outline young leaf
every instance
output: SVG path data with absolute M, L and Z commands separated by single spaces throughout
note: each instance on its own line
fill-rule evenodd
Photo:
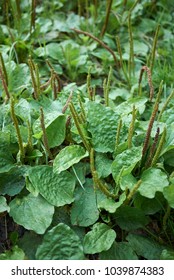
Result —
M 142 154 L 142 148 L 140 147 L 133 147 L 131 148 L 126 150 L 116 156 L 115 159 L 112 164 L 112 173 L 115 181 L 118 183 L 120 177 L 120 173 L 121 171 L 121 175 L 124 176 L 130 174 L 131 172 L 134 168 L 136 164 L 140 161 Z
M 21 225 L 25 228 L 29 230 L 32 230 L 39 234 L 43 234 L 52 222 L 52 218 L 54 213 L 54 206 L 50 205 L 45 199 L 40 196 L 35 197 L 31 194 L 30 194 L 26 196 L 20 199 L 21 198 L 16 198 L 11 201 L 9 205 L 10 207 L 10 212 L 9 214 L 13 219 L 16 223 Z
M 45 125 L 49 148 L 54 148 L 52 147 L 58 146 L 63 142 L 65 138 L 66 126 L 66 119 L 65 115 L 55 112 L 51 113 L 44 114 Z M 34 137 L 38 138 L 38 139 L 42 137 L 42 132 L 40 122 L 40 118 L 37 120 L 36 120 L 33 126 L 34 134 L 35 132 Z
M 93 186 L 92 187 L 91 181 L 86 181 L 88 182 L 84 185 L 84 189 L 80 188 L 77 189 L 75 193 L 75 200 L 71 209 L 71 221 L 73 225 L 76 225 L 86 227 L 93 224 L 98 220 L 99 216 L 99 212 L 97 208 L 96 201 L 96 197 Z
M 83 248 L 79 238 L 72 229 L 68 226 L 62 223 L 61 223 L 56 226 L 47 232 L 44 236 L 42 244 L 38 247 L 36 254 L 36 259 L 41 260 L 82 260 L 84 259 Z
M 70 145 L 72 146 L 68 146 L 61 150 L 54 160 L 53 167 L 53 173 L 54 171 L 57 175 L 58 174 L 67 169 L 76 163 L 77 163 L 83 158 L 88 156 L 88 152 L 82 147 L 77 145 Z
M 142 182 L 138 190 L 142 196 L 149 198 L 154 198 L 157 191 L 162 192 L 165 187 L 168 186 L 169 183 L 167 179 L 167 175 L 159 169 L 155 168 L 150 168 L 146 170 L 145 170 L 142 175 L 141 178 Z
M 92 230 L 87 233 L 84 238 L 84 252 L 87 254 L 93 254 L 108 250 L 112 245 L 116 237 L 116 232 L 107 225 L 103 223 L 97 223 L 93 226 Z
M 96 165 L 96 169 L 98 173 L 99 177 L 103 177 L 104 178 L 110 175 L 111 173 L 111 168 L 112 160 L 111 160 L 107 157 L 108 156 L 102 153 L 96 153 L 95 163 Z
M 25 256 L 24 252 L 17 246 L 14 246 L 11 250 L 7 251 L 3 252 L 5 253 L 0 254 L 0 260 L 24 260 Z
M 53 168 L 48 166 L 41 166 L 41 165 L 29 169 L 29 179 L 31 182 L 34 188 L 39 191 L 42 196 L 51 204 L 58 207 L 59 206 L 63 206 L 63 205 L 72 203 L 74 200 L 73 193 L 74 195 L 75 181 L 75 177 L 72 176 L 68 171 L 64 171 L 59 174 L 57 174 L 53 173 Z
M 115 213 L 116 209 L 120 207 L 126 199 L 126 195 L 127 194 L 123 193 L 119 196 L 119 201 L 115 201 L 111 198 L 107 197 L 104 193 L 99 190 L 98 189 L 96 193 L 97 199 L 97 205 L 99 209 L 103 209 L 110 213 Z

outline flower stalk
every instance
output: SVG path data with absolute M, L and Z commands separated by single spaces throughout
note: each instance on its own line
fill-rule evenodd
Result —
M 45 149 L 50 159 L 53 159 L 53 156 L 51 152 L 49 147 L 47 135 L 45 125 L 44 116 L 43 109 L 41 106 L 40 111 L 40 121 L 41 127 L 43 134 L 43 141 Z
M 20 155 L 19 157 L 22 162 L 23 162 L 25 155 L 25 154 L 22 138 L 20 131 L 20 130 L 17 118 L 15 113 L 14 104 L 14 100 L 15 99 L 11 98 L 10 107 L 11 117 L 16 131 L 18 142 Z

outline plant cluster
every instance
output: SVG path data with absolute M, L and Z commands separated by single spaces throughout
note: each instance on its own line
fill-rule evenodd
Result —
M 174 9 L 168 1 L 111 1 L 84 0 L 72 1 L 46 1 L 9 0 L 1 2 L 0 11 L 0 162 L 0 259 L 74 260 L 97 259 L 131 260 L 144 259 L 174 259 L 174 222 L 173 218 L 174 208 L 174 128 L 173 119 L 174 95 L 172 69 L 174 63 L 172 54 L 174 45 L 173 22 Z

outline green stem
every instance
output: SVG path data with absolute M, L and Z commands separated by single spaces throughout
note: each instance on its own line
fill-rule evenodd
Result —
M 129 79 L 124 65 L 123 62 L 122 52 L 121 47 L 120 40 L 118 36 L 116 36 L 116 43 L 118 52 L 120 59 L 120 65 L 121 67 L 126 80 L 128 83 L 129 85 Z
M 47 135 L 45 125 L 44 116 L 43 109 L 41 106 L 40 111 L 40 121 L 41 127 L 43 134 L 43 141 L 45 149 L 50 159 L 53 159 L 53 156 L 51 152 L 49 147 Z
M 113 57 L 116 67 L 119 67 L 119 63 L 115 54 L 113 50 L 104 43 L 99 39 L 90 33 L 85 31 L 79 30 L 75 28 L 73 28 L 71 29 L 75 31 L 75 32 L 79 34 L 83 34 L 91 38 L 96 41 L 109 52 L 110 52 Z
M 133 136 L 134 128 L 136 117 L 137 110 L 135 109 L 135 105 L 133 105 L 132 118 L 128 133 L 128 148 L 130 149 L 132 146 L 132 138 Z
M 128 67 L 129 79 L 131 84 L 131 79 L 132 73 L 132 71 L 134 75 L 134 51 L 133 36 L 132 30 L 131 17 L 131 13 L 129 13 L 128 20 L 128 29 L 129 37 L 130 51 L 129 56 Z
M 83 122 L 87 121 L 86 120 L 86 115 L 84 107 L 82 101 L 80 94 L 78 94 L 78 101 L 80 106 L 82 118 L 83 118 Z
M 110 192 L 107 188 L 106 184 L 105 184 L 100 180 L 97 172 L 95 168 L 94 154 L 94 150 L 95 149 L 91 148 L 90 153 L 90 166 L 93 179 L 94 183 L 94 186 L 99 188 L 107 197 L 111 197 L 111 198 L 115 199 L 119 196 L 117 195 L 115 195 L 111 193 Z
M 157 95 L 153 110 L 151 116 L 148 127 L 144 143 L 142 152 L 142 156 L 144 157 L 148 148 L 151 133 L 155 118 L 158 111 L 159 105 L 159 101 L 161 96 L 163 85 L 163 80 L 160 84 L 159 90 Z
M 63 115 L 64 114 L 68 107 L 72 99 L 73 93 L 71 92 L 62 110 Z
M 172 91 L 168 97 L 161 110 L 158 117 L 158 121 L 160 121 L 162 115 L 169 103 L 173 97 L 174 95 L 174 90 L 172 90 Z
M 38 95 L 38 90 L 37 83 L 35 75 L 36 74 L 35 71 L 35 65 L 33 61 L 31 60 L 33 59 L 28 59 L 28 63 L 30 71 L 32 84 L 33 85 L 34 93 L 34 98 L 37 100 L 39 96 Z
M 32 130 L 29 120 L 27 120 L 28 135 L 28 137 L 27 146 L 30 152 L 33 150 L 32 137 Z
M 128 195 L 126 200 L 124 204 L 129 204 L 129 203 L 133 197 L 135 193 L 136 193 L 140 186 L 142 182 L 142 180 L 139 180 L 134 186 L 133 188 Z
M 101 32 L 100 36 L 103 37 L 106 31 L 108 25 L 109 17 L 112 5 L 113 0 L 107 0 L 107 4 L 106 15 L 104 24 Z
M 139 79 L 139 91 L 138 89 L 139 93 L 139 97 L 140 96 L 141 86 L 142 77 L 145 70 L 146 71 L 148 79 L 148 82 L 150 90 L 150 100 L 151 102 L 154 94 L 154 90 L 152 82 L 152 78 L 151 71 L 147 66 L 143 66 L 141 69 Z
M 104 92 L 105 105 L 108 106 L 109 106 L 109 93 L 111 81 L 112 73 L 112 68 L 110 65 L 110 68 L 107 81 L 106 88 Z
M 153 143 L 150 149 L 149 155 L 145 165 L 146 169 L 147 168 L 151 165 L 152 161 L 155 151 L 158 141 L 160 130 L 158 126 L 157 130 Z
M 90 70 L 91 72 L 91 67 L 89 67 L 87 78 L 87 89 L 89 101 L 90 99 L 92 102 L 93 99 L 91 93 L 91 75 Z
M 36 1 L 38 0 L 32 0 L 31 8 L 31 12 L 30 27 L 30 35 L 32 31 L 32 28 L 35 29 L 35 25 L 36 13 Z
M 171 208 L 167 202 L 167 208 L 165 214 L 163 218 L 163 229 L 166 230 L 166 227 L 167 221 L 170 215 L 171 209 Z
M 79 133 L 79 134 L 81 137 L 83 143 L 88 152 L 90 152 L 91 147 L 86 137 L 86 134 L 82 126 L 81 122 L 77 113 L 73 104 L 74 103 L 70 103 L 69 106 L 74 122 Z
M 159 144 L 157 148 L 156 152 L 152 161 L 151 166 L 154 166 L 155 165 L 157 161 L 160 156 L 161 151 L 164 143 L 165 142 L 166 134 L 166 127 L 164 127 L 164 130 L 162 134 L 161 138 L 159 142 Z
M 22 137 L 21 135 L 19 126 L 17 118 L 15 113 L 14 104 L 14 100 L 12 97 L 11 100 L 10 107 L 11 115 L 16 132 L 18 141 L 18 142 L 20 154 L 20 158 L 22 162 L 24 158 L 25 157 L 25 153 L 23 145 Z
M 155 60 L 155 55 L 157 43 L 159 33 L 160 27 L 160 25 L 158 25 L 156 30 L 153 42 L 152 51 L 150 55 L 149 62 L 150 67 L 149 65 L 149 67 L 151 71 L 152 74 Z
M 120 134 L 122 126 L 122 119 L 120 119 L 118 123 L 116 135 L 115 149 L 115 153 L 117 149 L 119 144 Z
M 6 84 L 8 87 L 8 77 L 5 65 L 3 57 L 0 51 L 0 65 L 2 72 L 3 73 Z

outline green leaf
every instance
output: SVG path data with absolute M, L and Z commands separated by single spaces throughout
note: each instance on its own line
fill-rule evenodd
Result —
M 10 207 L 10 212 L 9 214 L 13 219 L 16 223 L 21 225 L 25 228 L 29 230 L 32 230 L 39 234 L 43 234 L 52 222 L 52 218 L 54 213 L 54 206 L 50 205 L 45 199 L 40 196 L 35 197 L 31 194 L 30 194 L 26 196 L 20 199 L 21 198 L 16 198 L 11 201 L 9 205 Z
M 71 211 L 71 221 L 73 225 L 76 225 L 85 227 L 89 226 L 93 224 L 98 220 L 99 216 L 99 212 L 96 203 L 96 197 L 93 186 L 91 180 L 88 180 L 86 184 L 84 185 L 84 189 L 80 188 L 80 187 L 76 190 L 75 195 L 75 200 L 72 206 Z
M 142 210 L 138 209 L 139 208 L 134 208 L 130 206 L 121 206 L 121 207 L 117 209 L 115 217 L 116 218 L 116 222 L 119 226 L 122 229 L 128 231 L 136 230 L 137 229 L 142 228 L 149 223 L 149 218 L 146 217 Z
M 103 223 L 96 223 L 92 228 L 92 230 L 87 233 L 84 238 L 84 252 L 87 254 L 93 254 L 108 250 L 112 245 L 116 237 L 116 232 L 107 225 Z
M 4 151 L 4 149 L 0 147 L 0 173 L 2 173 L 10 171 L 14 166 L 14 162 L 15 162 L 13 157 L 12 156 L 10 152 L 6 153 L 8 152 Z
M 100 257 L 98 257 L 102 260 L 136 260 L 138 259 L 136 254 L 133 250 L 129 243 L 127 242 L 114 242 L 110 249 L 108 251 L 104 251 L 100 253 Z
M 134 200 L 134 205 L 135 207 L 140 209 L 147 215 L 152 215 L 159 211 L 161 209 L 165 202 L 163 201 L 165 200 L 162 194 L 163 193 L 156 193 L 155 197 L 151 199 L 147 198 L 143 196 L 142 196 L 137 192 L 135 197 Z
M 142 148 L 140 147 L 133 147 L 131 148 L 126 150 L 116 156 L 115 159 L 112 164 L 112 173 L 115 181 L 118 183 L 120 179 L 120 175 L 123 176 L 130 174 L 131 172 L 139 161 L 141 160 L 142 154 Z
M 56 60 L 61 64 L 62 63 L 64 63 L 64 59 L 63 52 L 61 46 L 57 43 L 50 43 L 46 45 L 46 54 L 52 58 Z
M 173 208 L 174 208 L 174 184 L 171 184 L 171 185 L 164 188 L 163 193 L 163 194 L 165 198 L 168 202 L 170 207 Z
M 149 198 L 154 198 L 157 191 L 162 192 L 165 187 L 168 186 L 169 183 L 167 179 L 167 175 L 159 169 L 155 168 L 150 168 L 146 170 L 145 170 L 142 175 L 141 178 L 142 182 L 138 190 L 142 196 Z
M 103 177 L 104 178 L 110 175 L 111 173 L 111 168 L 112 160 L 109 159 L 106 154 L 98 153 L 96 153 L 95 163 L 96 169 L 98 173 L 99 177 Z
M 13 196 L 17 194 L 24 188 L 25 184 L 25 180 L 23 176 L 22 175 L 22 171 L 17 167 L 14 168 L 10 170 L 10 171 L 3 174 L 1 174 L 0 181 L 0 193 L 2 194 L 6 194 L 10 196 Z
M 61 223 L 56 226 L 47 232 L 44 236 L 42 244 L 38 247 L 36 254 L 36 259 L 41 260 L 82 260 L 84 259 L 83 248 L 79 238 L 70 227 L 62 223 Z
M 135 185 L 137 182 L 136 178 L 131 174 L 127 174 L 127 175 L 121 177 L 120 184 L 121 189 L 124 190 L 129 189 L 127 190 L 132 190 L 132 189 Z
M 8 73 L 8 88 L 9 92 L 15 92 L 19 94 L 21 92 L 25 89 L 29 87 L 31 78 L 30 76 L 29 69 L 28 65 L 27 65 L 23 63 L 21 64 L 17 64 L 13 70 Z M 9 67 L 11 67 L 10 65 L 9 63 Z
M 118 121 L 119 118 L 117 114 L 109 108 L 97 103 L 93 102 L 88 102 L 88 115 L 87 113 L 88 129 L 89 131 L 92 135 L 92 143 L 96 151 L 104 153 L 105 152 L 113 152 L 115 148 L 115 140 Z
M 0 254 L 0 260 L 23 260 L 25 259 L 25 255 L 23 251 L 18 246 L 14 246 L 11 250 L 7 251 L 3 252 L 5 253 Z
M 161 254 L 160 259 L 161 260 L 174 260 L 174 251 L 172 250 L 164 249 Z
M 96 193 L 97 197 L 97 205 L 99 209 L 103 209 L 110 213 L 115 213 L 116 209 L 120 207 L 126 199 L 126 195 L 127 194 L 123 193 L 119 196 L 119 201 L 115 201 L 111 198 L 108 197 L 103 193 L 99 190 L 98 189 Z
M 148 45 L 142 42 L 143 41 L 134 40 L 134 53 L 135 55 L 139 55 L 143 56 L 147 55 L 147 53 L 149 49 Z M 129 53 L 130 43 L 126 43 L 128 44 L 124 45 L 125 50 L 128 54 Z
M 144 112 L 145 108 L 145 103 L 146 103 L 148 99 L 145 97 L 134 97 L 136 98 L 131 98 L 117 106 L 116 110 L 117 110 L 118 113 L 123 116 L 126 115 L 127 115 L 132 112 L 133 104 L 135 107 L 139 112 L 141 115 Z
M 77 163 L 83 158 L 88 156 L 88 152 L 82 147 L 77 145 L 70 145 L 72 146 L 68 146 L 61 150 L 54 160 L 53 165 L 53 172 L 57 173 L 58 174 L 63 171 L 67 169 L 76 163 Z
M 65 138 L 66 126 L 66 116 L 62 114 L 55 112 L 51 113 L 44 113 L 44 118 L 46 131 L 48 142 L 49 147 L 52 148 L 56 146 L 58 146 L 63 142 Z M 35 137 L 39 139 L 41 138 L 43 133 L 42 132 L 40 121 L 40 117 L 38 120 L 36 120 L 33 126 L 34 134 L 35 132 L 34 137 Z
M 8 205 L 7 206 L 6 198 L 2 196 L 0 196 L 0 213 L 5 212 L 5 211 L 9 212 L 10 209 Z
M 15 114 L 20 117 L 23 121 L 30 120 L 31 118 L 30 113 L 31 115 L 31 109 L 30 104 L 26 99 L 22 98 L 21 98 L 17 104 L 15 104 Z
M 131 232 L 126 238 L 128 241 L 133 250 L 137 253 L 137 255 L 141 256 L 147 259 L 148 260 L 159 260 L 160 258 L 161 253 L 164 248 L 164 247 L 153 240 L 143 236 L 135 234 L 131 234 Z
M 42 196 L 51 204 L 58 207 L 59 206 L 63 206 L 63 205 L 72 203 L 74 200 L 74 195 L 73 197 L 75 185 L 75 177 L 71 175 L 68 171 L 64 171 L 59 174 L 57 174 L 53 173 L 53 168 L 48 166 L 38 166 L 31 168 L 29 171 L 29 179 L 31 182 L 34 188 L 39 191 Z
M 31 260 L 35 260 L 35 256 L 38 245 L 40 245 L 42 241 L 43 237 L 42 235 L 39 235 L 32 231 L 26 231 L 22 237 L 18 240 L 18 244 L 21 249 L 25 252 L 26 259 Z M 32 243 L 32 247 L 31 245 Z

